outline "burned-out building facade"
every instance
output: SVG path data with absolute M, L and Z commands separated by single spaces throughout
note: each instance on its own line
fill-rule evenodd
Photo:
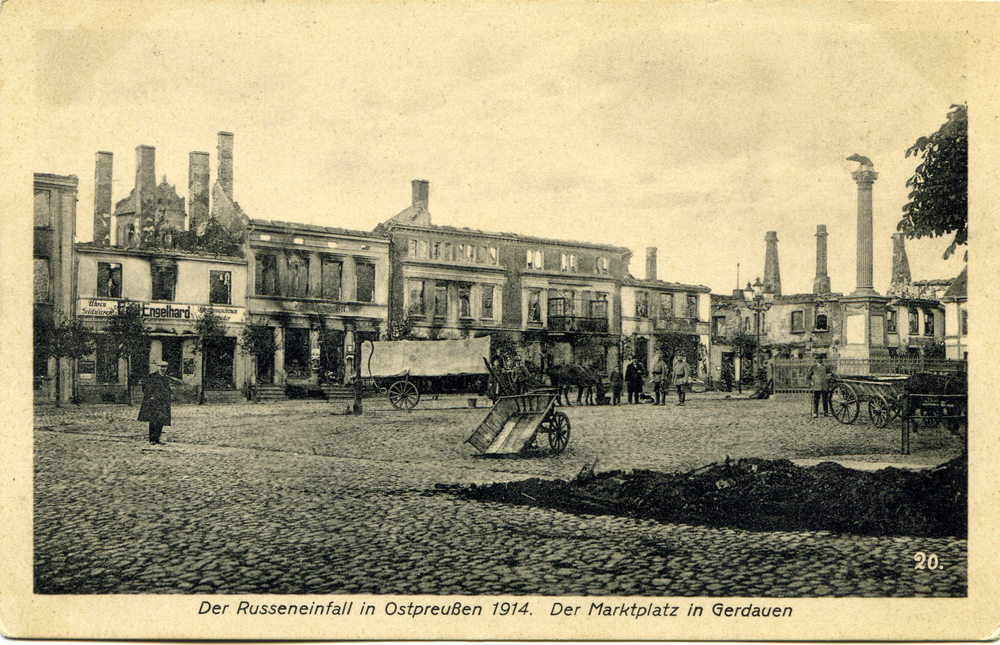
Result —
M 354 345 L 365 339 L 378 340 L 388 329 L 389 242 L 387 238 L 373 233 L 337 228 L 258 219 L 251 219 L 249 230 L 250 265 L 247 296 L 251 323 L 274 336 L 269 350 L 252 354 L 251 379 L 259 391 L 279 397 L 287 386 L 296 386 L 307 390 L 342 385 L 354 375 Z
M 112 206 L 113 152 L 98 152 L 96 158 L 93 242 L 76 244 L 74 314 L 96 333 L 95 353 L 79 361 L 76 375 L 77 397 L 84 402 L 125 401 L 149 372 L 151 363 L 167 361 L 169 374 L 183 383 L 176 390 L 178 400 L 239 401 L 249 378 L 237 343 L 246 314 L 247 263 L 244 245 L 248 218 L 231 198 L 233 188 L 222 180 L 232 176 L 232 133 L 219 132 L 219 148 L 230 152 L 227 160 L 221 157 L 216 192 L 222 197 L 210 206 L 206 199 L 209 183 L 208 153 L 190 152 L 189 192 L 191 210 L 166 177 L 155 184 L 155 147 L 141 145 L 136 148 L 136 178 L 132 192 Z M 151 341 L 132 356 L 123 356 L 107 331 L 109 321 L 126 307 L 138 313 Z M 198 323 L 207 314 L 218 325 L 209 329 Z
M 621 310 L 621 285 L 631 251 L 621 247 L 434 225 L 429 210 L 429 182 L 414 180 L 411 205 L 375 229 L 389 237 L 391 258 L 389 316 L 410 338 L 466 338 L 504 332 L 518 348 L 518 353 L 536 370 L 569 363 L 586 364 L 603 373 L 620 358 Z

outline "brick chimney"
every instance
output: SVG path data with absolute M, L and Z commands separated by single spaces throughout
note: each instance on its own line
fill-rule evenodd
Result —
M 140 247 L 152 239 L 155 229 L 155 147 L 140 145 L 136 149 L 135 213 L 138 224 L 137 238 Z
M 412 180 L 412 206 L 416 209 L 425 210 L 428 208 L 429 198 L 429 180 Z
M 209 218 L 210 172 L 209 152 L 189 152 L 189 201 L 190 205 L 188 229 L 199 235 L 203 234 L 203 229 Z M 201 225 L 202 230 L 198 230 Z
M 781 287 L 777 245 L 778 239 L 775 231 L 768 231 L 765 236 L 766 248 L 765 263 L 763 285 L 763 291 L 777 296 L 781 296 Z
M 226 196 L 231 200 L 233 199 L 233 152 L 234 134 L 227 132 L 218 132 L 218 180 Z
M 113 152 L 97 151 L 96 156 L 94 210 L 93 235 L 93 243 L 109 247 L 111 232 L 112 194 L 113 168 Z
M 890 286 L 890 293 L 898 292 L 901 287 L 910 286 L 912 279 L 905 246 L 905 234 L 901 232 L 892 233 L 893 246 L 892 267 Z
M 657 247 L 646 247 L 646 280 L 653 281 L 657 279 Z
M 827 273 L 827 239 L 828 235 L 826 225 L 820 223 L 817 227 L 816 238 L 817 238 L 816 247 L 816 273 L 813 284 L 813 294 L 828 294 L 831 290 L 831 284 L 830 279 Z

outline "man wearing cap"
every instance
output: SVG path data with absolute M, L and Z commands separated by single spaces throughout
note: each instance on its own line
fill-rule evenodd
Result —
M 158 361 L 157 370 L 148 375 L 142 384 L 143 398 L 138 418 L 139 421 L 147 421 L 149 425 L 149 443 L 155 445 L 161 445 L 160 438 L 163 426 L 171 424 L 171 403 L 172 395 L 171 384 L 172 378 L 166 375 L 168 365 L 167 361 Z

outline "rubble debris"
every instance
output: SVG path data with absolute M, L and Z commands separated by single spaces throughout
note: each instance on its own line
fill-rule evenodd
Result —
M 645 470 L 604 472 L 567 481 L 537 479 L 458 488 L 446 492 L 473 500 L 545 507 L 576 514 L 610 514 L 669 522 L 736 528 L 754 531 L 786 531 L 819 530 L 875 536 L 894 535 L 965 538 L 967 534 L 967 456 L 962 456 L 936 468 L 914 471 L 889 467 L 876 471 L 857 471 L 829 461 L 809 467 L 798 467 L 788 460 L 745 459 L 715 463 L 684 473 L 662 473 Z

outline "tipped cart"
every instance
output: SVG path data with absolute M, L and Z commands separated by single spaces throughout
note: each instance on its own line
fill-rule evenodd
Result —
M 570 435 L 570 420 L 566 414 L 555 410 L 557 393 L 550 391 L 537 391 L 526 394 L 500 397 L 482 422 L 467 441 L 485 455 L 502 456 L 519 455 L 533 449 L 540 449 L 538 434 L 547 434 L 548 449 L 553 453 L 560 453 L 566 448 Z
M 866 403 L 869 418 L 874 426 L 882 428 L 901 414 L 901 398 L 904 393 L 909 376 L 905 375 L 871 375 L 837 378 L 831 394 L 832 412 L 834 416 L 840 423 L 853 424 L 860 414 L 861 403 Z

